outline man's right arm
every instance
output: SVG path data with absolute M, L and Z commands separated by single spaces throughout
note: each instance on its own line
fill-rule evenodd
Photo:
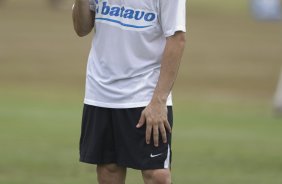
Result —
M 90 0 L 75 0 L 75 3 L 73 7 L 72 14 L 74 28 L 77 35 L 81 37 L 85 36 L 91 32 L 94 26 L 94 20 L 95 14 L 94 12 L 90 10 L 89 1 Z

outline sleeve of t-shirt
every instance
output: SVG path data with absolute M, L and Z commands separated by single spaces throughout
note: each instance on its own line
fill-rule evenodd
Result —
M 174 35 L 176 31 L 179 31 L 186 32 L 186 0 L 160 0 L 159 3 L 159 17 L 161 26 L 165 37 L 168 37 Z

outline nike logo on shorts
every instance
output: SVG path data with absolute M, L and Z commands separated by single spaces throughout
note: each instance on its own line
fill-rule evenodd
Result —
M 152 152 L 150 156 L 152 158 L 157 157 L 162 155 L 163 153 L 153 155 Z

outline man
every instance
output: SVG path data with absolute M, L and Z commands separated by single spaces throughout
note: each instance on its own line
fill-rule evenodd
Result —
M 85 36 L 94 28 L 95 34 L 88 60 L 86 86 L 80 143 L 80 161 L 97 165 L 98 183 L 103 184 L 125 184 L 126 167 L 141 170 L 145 184 L 166 184 L 171 183 L 170 163 L 171 159 L 171 149 L 172 104 L 171 91 L 177 74 L 185 43 L 185 0 L 80 0 L 76 0 L 73 9 L 73 17 L 74 29 L 79 36 Z

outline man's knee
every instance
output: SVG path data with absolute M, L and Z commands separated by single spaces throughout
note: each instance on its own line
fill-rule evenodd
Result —
M 123 168 L 118 166 L 115 164 L 105 164 L 101 165 L 98 165 L 97 167 L 97 171 L 98 173 L 103 172 L 105 172 L 111 174 L 117 173 L 122 171 L 120 170 L 123 170 Z
M 97 167 L 97 171 L 98 179 L 99 183 L 104 184 L 120 183 L 124 183 L 125 180 L 126 170 L 124 167 L 117 166 L 116 164 L 107 164 L 103 165 L 98 165 Z
M 146 184 L 171 184 L 171 174 L 169 169 L 157 169 L 155 170 L 146 170 L 142 171 L 142 173 L 144 180 Z

